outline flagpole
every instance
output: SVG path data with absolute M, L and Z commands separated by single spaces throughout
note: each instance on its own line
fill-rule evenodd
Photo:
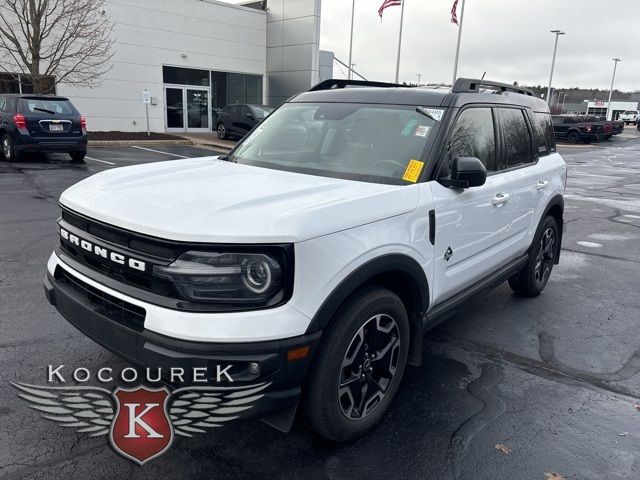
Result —
M 348 79 L 351 80 L 352 78 L 352 58 L 353 42 L 354 22 L 355 4 L 355 0 L 352 0 L 352 9 L 351 22 L 350 43 L 349 50 L 348 73 Z
M 399 82 L 400 57 L 401 55 L 402 33 L 403 29 L 404 7 L 404 0 L 402 0 L 401 5 L 401 14 L 400 25 L 398 45 L 397 59 L 395 79 L 395 83 Z
M 461 37 L 463 25 L 464 12 L 465 6 L 465 0 L 462 0 L 461 13 L 460 18 L 458 35 L 454 66 L 453 77 L 452 85 L 454 85 L 457 78 L 458 64 L 459 60 L 459 56 L 461 41 Z

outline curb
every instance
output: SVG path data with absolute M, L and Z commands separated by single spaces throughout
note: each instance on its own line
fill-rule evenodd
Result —
M 88 140 L 88 147 L 97 147 L 120 146 L 145 146 L 143 145 L 152 146 L 178 146 L 193 145 L 192 141 L 186 140 L 139 140 L 135 141 L 131 140 L 97 141 Z
M 210 143 L 190 142 L 190 145 L 201 148 L 214 150 L 219 151 L 223 151 L 224 153 L 228 153 L 233 149 L 229 147 L 222 145 Z

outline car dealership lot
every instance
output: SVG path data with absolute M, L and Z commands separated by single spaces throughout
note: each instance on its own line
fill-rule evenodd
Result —
M 557 472 L 570 479 L 633 478 L 639 477 L 640 414 L 635 405 L 640 402 L 640 328 L 640 141 L 635 130 L 628 127 L 622 135 L 596 145 L 559 146 L 569 166 L 563 254 L 544 293 L 536 299 L 516 298 L 505 284 L 479 300 L 427 335 L 422 368 L 409 367 L 398 395 L 383 424 L 361 440 L 340 447 L 314 437 L 300 423 L 286 436 L 256 421 L 235 422 L 202 437 L 178 438 L 169 452 L 141 468 L 114 453 L 103 438 L 95 439 L 55 425 L 27 407 L 8 382 L 44 383 L 46 364 L 89 367 L 119 366 L 123 363 L 72 328 L 45 300 L 41 284 L 47 258 L 56 242 L 57 198 L 66 187 L 98 171 L 140 163 L 216 154 L 192 147 L 122 147 L 89 149 L 86 164 L 72 165 L 65 155 L 32 158 L 16 164 L 0 163 L 0 382 L 0 478 L 90 477 L 259 478 L 453 478 L 458 479 L 505 478 L 545 479 L 545 473 Z

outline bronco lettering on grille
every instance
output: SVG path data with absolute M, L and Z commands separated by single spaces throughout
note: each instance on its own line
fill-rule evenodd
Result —
M 108 249 L 92 243 L 77 236 L 60 227 L 60 235 L 62 239 L 80 248 L 97 256 L 108 260 L 114 263 L 127 266 L 131 268 L 142 272 L 146 271 L 146 263 L 142 261 L 133 258 L 127 257 L 119 253 L 108 250 Z

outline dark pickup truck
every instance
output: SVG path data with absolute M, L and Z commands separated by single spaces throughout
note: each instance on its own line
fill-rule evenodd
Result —
M 616 120 L 609 121 L 604 117 L 598 117 L 599 120 L 604 123 L 605 127 L 605 140 L 611 138 L 611 136 L 620 134 L 624 129 L 624 125 L 625 125 L 624 121 Z
M 581 115 L 554 115 L 552 118 L 555 136 L 557 140 L 564 140 L 570 143 L 576 143 L 580 141 L 587 143 L 604 139 L 611 136 L 612 125 L 609 126 L 609 133 L 605 132 L 605 123 L 601 121 L 596 117 Z

